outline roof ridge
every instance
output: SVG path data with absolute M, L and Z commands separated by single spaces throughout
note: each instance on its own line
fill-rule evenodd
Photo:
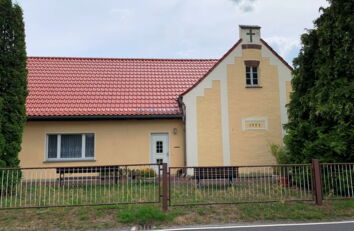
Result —
M 76 57 L 58 56 L 28 56 L 28 58 L 33 59 L 72 59 L 91 60 L 133 60 L 156 61 L 216 61 L 220 59 L 214 59 L 208 58 L 210 59 L 192 58 L 185 59 L 181 58 L 124 58 L 104 57 Z

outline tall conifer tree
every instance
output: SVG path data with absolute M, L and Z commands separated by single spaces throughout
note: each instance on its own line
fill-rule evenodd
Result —
M 354 1 L 329 0 L 330 6 L 322 10 L 322 15 L 314 21 L 315 27 L 301 36 L 302 48 L 299 55 L 294 61 L 294 76 L 292 83 L 294 91 L 291 95 L 291 101 L 288 106 L 289 122 L 285 127 L 287 131 L 284 141 L 291 154 L 291 162 L 298 163 L 308 163 L 313 157 L 325 162 L 354 162 L 354 78 L 354 46 L 353 42 L 354 28 Z
M 18 5 L 12 3 L 12 0 L 0 0 L 0 167 L 17 167 L 19 164 L 18 154 L 21 149 L 22 135 L 26 117 L 25 103 L 27 94 L 27 74 L 26 65 L 27 59 L 25 41 L 25 34 L 22 8 Z

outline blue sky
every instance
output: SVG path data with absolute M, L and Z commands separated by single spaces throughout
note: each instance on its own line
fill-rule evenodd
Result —
M 238 24 L 260 25 L 262 37 L 281 55 L 291 64 L 293 58 L 297 56 L 300 46 L 300 36 L 305 30 L 313 28 L 313 22 L 320 14 L 318 10 L 320 6 L 329 6 L 325 0 L 128 0 L 16 0 L 23 8 L 26 27 L 26 36 L 28 55 L 33 56 L 69 56 L 92 57 L 155 58 L 220 58 L 238 39 Z

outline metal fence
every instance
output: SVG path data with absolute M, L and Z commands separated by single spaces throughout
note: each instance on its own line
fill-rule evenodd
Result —
M 321 163 L 321 171 L 322 191 L 324 199 L 341 199 L 354 198 L 354 163 Z
M 285 201 L 309 201 L 314 200 L 316 204 L 320 205 L 324 199 L 343 199 L 354 198 L 354 163 L 326 163 L 320 164 L 317 160 L 313 160 L 312 164 L 272 165 L 252 166 L 209 166 L 187 167 L 172 167 L 168 168 L 166 163 L 160 164 L 117 165 L 103 166 L 59 167 L 33 168 L 6 168 L 0 169 L 0 209 L 46 207 L 72 206 L 118 204 L 157 203 L 162 205 L 164 211 L 170 206 L 241 203 L 251 203 Z
M 46 207 L 72 206 L 89 205 L 118 204 L 147 203 L 160 203 L 161 186 L 160 186 L 162 165 L 158 164 L 140 164 L 138 165 L 100 166 L 62 167 L 32 168 L 12 168 L 0 169 L 0 209 L 17 208 Z
M 312 173 L 312 168 L 310 164 L 305 164 L 301 165 L 276 165 L 254 166 L 231 166 L 223 167 L 219 166 L 203 167 L 170 167 L 170 205 L 210 204 L 237 203 L 263 202 L 286 201 L 292 201 L 299 200 L 304 201 L 313 200 Z

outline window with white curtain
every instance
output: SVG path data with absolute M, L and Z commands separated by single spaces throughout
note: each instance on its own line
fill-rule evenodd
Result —
M 47 160 L 75 160 L 88 159 L 86 160 L 94 159 L 94 133 L 86 133 L 82 134 L 47 134 Z

